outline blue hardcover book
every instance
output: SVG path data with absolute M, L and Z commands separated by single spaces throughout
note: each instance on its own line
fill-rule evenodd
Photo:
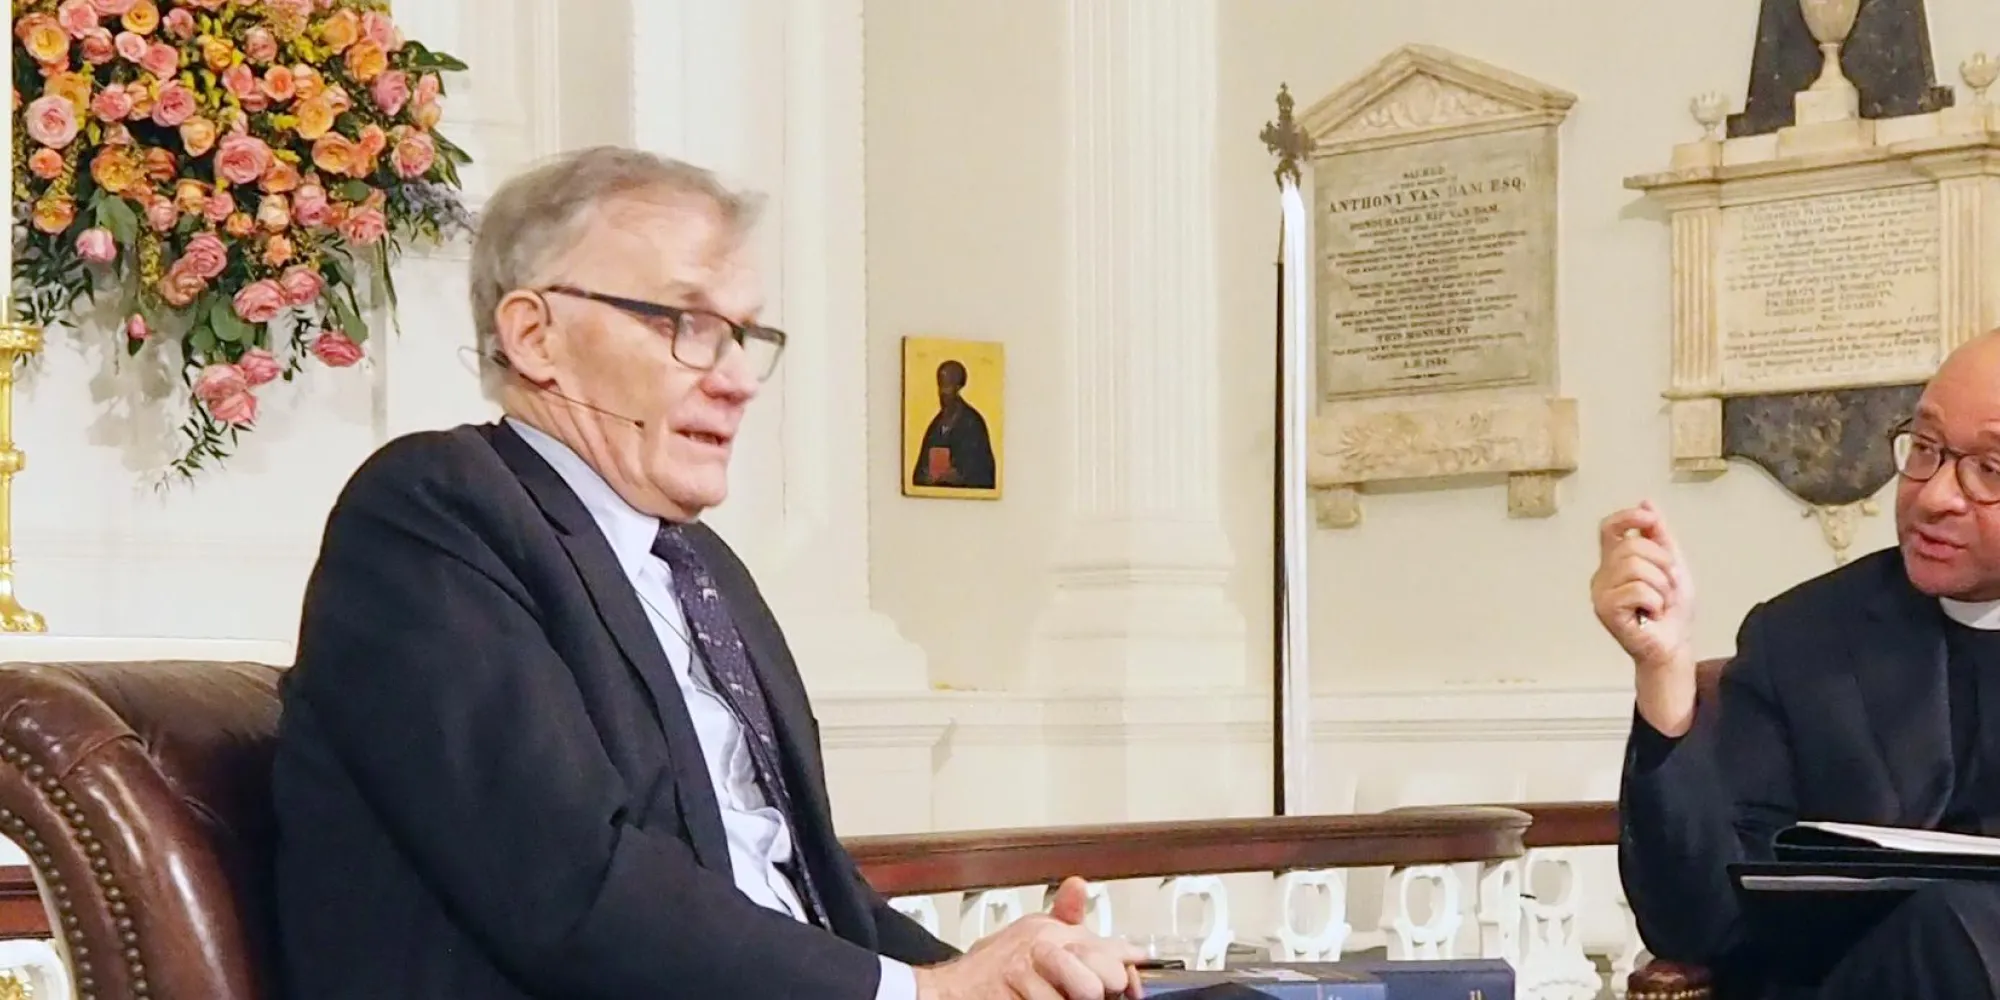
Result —
M 1377 959 L 1348 961 L 1341 964 L 1370 974 L 1387 983 L 1387 1000 L 1514 1000 L 1516 993 L 1516 974 L 1511 964 L 1502 959 L 1466 959 L 1395 961 Z
M 1391 1000 L 1383 981 L 1355 968 L 1332 963 L 1236 965 L 1220 971 L 1169 970 L 1143 970 L 1141 974 L 1147 998 L 1173 997 L 1177 1000 Z

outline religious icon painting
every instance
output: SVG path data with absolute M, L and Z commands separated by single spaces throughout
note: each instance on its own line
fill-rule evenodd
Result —
M 905 496 L 954 499 L 997 499 L 1001 496 L 1004 461 L 1004 347 L 1001 343 L 907 336 L 902 341 L 903 429 L 902 491 Z

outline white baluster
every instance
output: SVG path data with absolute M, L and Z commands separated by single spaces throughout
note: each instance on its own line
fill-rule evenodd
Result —
M 1347 919 L 1347 873 L 1343 870 L 1325 869 L 1321 870 L 1287 872 L 1278 881 L 1277 890 L 1280 903 L 1280 912 L 1277 934 L 1281 961 L 1339 961 L 1352 929 Z M 1297 910 L 1299 897 L 1309 893 L 1325 900 L 1327 912 L 1319 927 L 1309 932 L 1300 929 Z
M 1101 882 L 1088 882 L 1086 892 L 1086 906 L 1082 926 L 1101 937 L 1111 937 L 1114 931 L 1114 913 L 1107 885 Z M 1056 887 L 1046 887 L 1041 890 L 1042 900 L 1039 910 L 1047 913 L 1052 905 Z
M 915 897 L 901 897 L 890 900 L 890 907 L 913 919 L 934 937 L 943 937 L 941 916 L 933 896 L 917 896 Z
M 968 943 L 975 943 L 1023 917 L 1025 913 L 1020 890 L 1016 889 L 993 889 L 967 894 L 961 905 L 961 924 L 964 934 L 962 940 Z
M 1456 958 L 1456 939 L 1463 922 L 1461 889 L 1457 873 L 1450 865 L 1423 865 L 1396 869 L 1391 875 L 1388 895 L 1392 901 L 1390 912 L 1383 914 L 1382 927 L 1390 935 L 1388 957 L 1395 960 Z M 1411 888 L 1419 882 L 1430 882 L 1436 886 L 1430 918 L 1420 926 L 1414 921 Z
M 1560 890 L 1550 893 L 1537 889 L 1522 902 L 1528 931 L 1521 960 L 1517 965 L 1521 995 L 1539 1000 L 1594 1000 L 1604 985 L 1581 943 L 1581 868 L 1572 849 L 1541 849 L 1530 851 L 1523 860 L 1523 881 L 1531 887 L 1545 884 L 1535 879 L 1538 869 L 1557 868 L 1564 876 Z
M 29 988 L 29 995 L 36 1000 L 69 1000 L 74 995 L 68 970 L 52 942 L 40 940 L 0 941 L 0 974 L 10 974 Z
M 1523 893 L 1524 865 L 1520 859 L 1484 864 L 1478 883 L 1478 900 L 1479 954 L 1481 958 L 1503 958 L 1519 970 L 1522 963 L 1523 948 L 1521 938 L 1524 918 Z
M 1220 877 L 1212 875 L 1175 877 L 1166 883 L 1173 936 L 1182 937 L 1179 904 L 1186 897 L 1196 897 L 1207 901 L 1206 932 L 1199 941 L 1194 968 L 1211 970 L 1223 968 L 1229 945 L 1234 938 L 1225 886 Z
M 1616 894 L 1616 902 L 1620 915 L 1624 933 L 1620 950 L 1612 957 L 1611 970 L 1611 988 L 1617 1000 L 1623 1000 L 1628 990 L 1628 978 L 1636 969 L 1644 948 L 1631 907 L 1621 885 Z

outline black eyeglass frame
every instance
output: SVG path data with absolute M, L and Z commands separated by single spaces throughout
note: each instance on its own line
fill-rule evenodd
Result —
M 697 319 L 713 321 L 726 326 L 734 343 L 748 354 L 752 340 L 771 345 L 769 359 L 755 375 L 760 382 L 768 379 L 774 372 L 787 344 L 787 335 L 783 330 L 767 326 L 742 324 L 713 311 L 696 308 L 675 306 L 591 291 L 567 284 L 557 284 L 534 289 L 537 294 L 555 294 L 597 302 L 622 311 L 668 339 L 675 359 L 682 364 L 699 371 L 711 371 L 720 363 L 723 353 L 721 344 L 717 343 L 711 357 L 703 361 L 694 361 L 682 356 L 681 345 L 690 340 L 691 320 Z M 663 328 L 661 321 L 671 325 Z
M 1968 484 L 1961 460 L 1969 458 L 1988 459 L 1996 456 L 1959 451 L 1938 443 L 1934 446 L 1938 455 L 1936 468 L 1921 477 L 1905 471 L 1906 459 L 1897 457 L 1898 441 L 1907 438 L 1913 455 L 1917 437 L 1913 428 L 1914 419 L 1906 419 L 1893 427 L 1888 435 L 1892 463 L 1897 475 L 1915 482 L 1929 482 L 1948 464 L 1952 466 L 1960 492 L 1969 501 L 1980 506 L 2000 505 L 2000 488 L 1991 489 L 1991 498 L 1982 499 L 1983 490 L 1977 492 Z

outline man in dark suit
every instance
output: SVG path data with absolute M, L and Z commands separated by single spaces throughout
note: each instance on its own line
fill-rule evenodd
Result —
M 1745 617 L 1715 700 L 1697 702 L 1696 662 L 1688 644 L 1695 593 L 1692 572 L 1660 513 L 1650 503 L 1612 515 L 1600 526 L 1601 562 L 1591 584 L 1595 612 L 1636 666 L 1636 709 L 1622 787 L 1620 861 L 1624 884 L 1645 942 L 1659 958 L 1712 965 L 1725 980 L 1798 996 L 1879 1000 L 1907 997 L 1991 998 L 2000 992 L 2000 885 L 1939 884 L 1913 893 L 1836 955 L 1821 982 L 1774 984 L 1777 952 L 1747 930 L 1726 866 L 1773 858 L 1773 836 L 1801 819 L 2000 835 L 2000 388 L 2000 335 L 1987 334 L 1954 351 L 1929 383 L 1912 418 L 1892 439 L 1899 474 L 1896 502 L 1897 547 L 1867 556 L 1761 604 Z
M 471 259 L 471 295 L 488 390 L 507 416 L 498 423 L 408 436 L 386 445 L 355 474 L 331 514 L 303 610 L 297 665 L 287 676 L 274 786 L 280 829 L 277 887 L 288 995 L 296 1000 L 621 1000 L 737 997 L 860 1000 L 1020 997 L 1095 1000 L 1128 990 L 1135 950 L 1082 930 L 1079 881 L 1064 885 L 1054 910 L 1007 927 L 961 957 L 870 890 L 835 836 L 814 715 L 782 634 L 746 569 L 698 516 L 724 499 L 731 444 L 747 406 L 776 364 L 785 335 L 759 324 L 760 290 L 744 237 L 754 211 L 705 172 L 643 153 L 604 148 L 575 153 L 508 182 L 488 202 Z

